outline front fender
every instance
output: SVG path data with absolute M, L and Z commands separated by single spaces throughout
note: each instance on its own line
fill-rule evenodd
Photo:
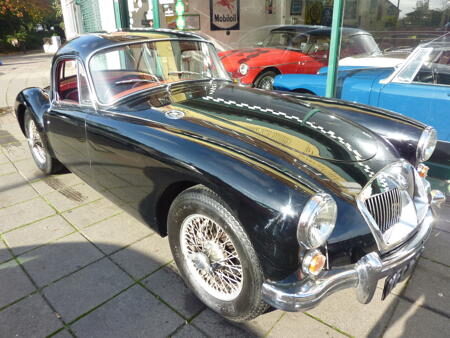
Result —
M 300 91 L 298 90 L 308 91 L 316 95 L 322 96 L 325 95 L 326 81 L 326 77 L 322 75 L 312 74 L 288 74 L 284 75 L 279 75 L 275 77 L 274 86 L 275 90 L 286 91 Z

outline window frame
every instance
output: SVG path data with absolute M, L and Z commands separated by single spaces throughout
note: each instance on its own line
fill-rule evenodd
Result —
M 53 63 L 52 78 L 52 103 L 67 106 L 82 106 L 93 107 L 95 101 L 93 98 L 92 92 L 90 84 L 89 76 L 84 65 L 79 57 L 72 55 L 59 56 Z M 78 102 L 68 100 L 60 99 L 58 90 L 59 86 L 60 64 L 69 61 L 76 61 L 76 74 L 77 80 L 78 98 Z M 80 66 L 83 70 L 86 81 L 87 90 L 89 94 L 89 102 L 82 102 L 81 98 L 80 87 Z

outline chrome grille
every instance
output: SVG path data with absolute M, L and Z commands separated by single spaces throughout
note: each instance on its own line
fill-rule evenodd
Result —
M 382 233 L 386 232 L 390 227 L 400 221 L 401 211 L 401 199 L 400 192 L 398 188 L 394 188 L 385 192 L 374 195 L 369 198 L 364 202 L 367 209 L 369 211 L 379 228 Z

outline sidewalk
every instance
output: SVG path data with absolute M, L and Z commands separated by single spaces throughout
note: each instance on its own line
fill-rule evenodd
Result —
M 27 87 L 44 87 L 49 85 L 51 60 L 54 55 L 41 53 L 32 53 L 28 54 L 4 55 L 0 58 L 4 65 L 0 66 L 0 108 L 14 105 L 15 99 L 18 93 L 23 89 Z
M 93 190 L 71 173 L 43 177 L 34 165 L 25 140 L 12 114 L 6 109 L 0 117 L 0 337 L 28 336 L 85 337 L 216 337 L 257 336 L 282 337 L 429 337 L 447 337 L 450 327 L 450 206 L 440 211 L 439 220 L 411 279 L 396 288 L 384 302 L 380 301 L 382 288 L 381 282 L 372 303 L 365 305 L 358 304 L 353 290 L 342 291 L 328 298 L 316 308 L 305 313 L 270 312 L 250 322 L 238 325 L 228 322 L 204 307 L 186 287 L 176 271 L 166 238 L 161 238 L 145 225 L 137 221 Z M 0 74 L 1 106 L 13 102 L 16 90 L 22 89 L 14 78 L 28 85 L 48 82 L 50 57 L 41 55 L 27 56 L 16 57 L 7 64 L 15 76 Z

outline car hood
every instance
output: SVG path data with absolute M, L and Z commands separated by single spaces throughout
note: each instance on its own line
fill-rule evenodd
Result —
M 301 60 L 302 57 L 308 57 L 299 51 L 277 48 L 245 48 L 243 49 L 237 49 L 219 53 L 219 55 L 228 72 L 235 72 L 241 63 L 246 63 L 250 66 L 267 66 L 267 65 L 280 63 L 287 57 L 294 55 Z
M 164 125 L 170 126 L 171 133 L 176 133 L 182 138 L 232 154 L 237 158 L 250 158 L 270 166 L 297 179 L 312 178 L 320 185 L 324 184 L 336 191 L 344 192 L 347 196 L 357 194 L 373 175 L 384 166 L 386 161 L 392 161 L 394 157 L 385 141 L 365 128 L 316 106 L 304 103 L 300 100 L 260 90 L 239 87 L 226 82 L 214 82 L 206 84 L 173 86 L 169 92 L 163 91 L 149 102 L 147 97 L 145 103 L 131 102 L 128 107 L 120 107 L 121 111 L 128 110 L 141 110 L 136 112 L 136 116 L 144 116 L 143 110 L 150 109 L 160 111 L 159 115 L 152 114 L 153 118 L 159 118 Z M 150 103 L 152 107 L 144 107 Z

